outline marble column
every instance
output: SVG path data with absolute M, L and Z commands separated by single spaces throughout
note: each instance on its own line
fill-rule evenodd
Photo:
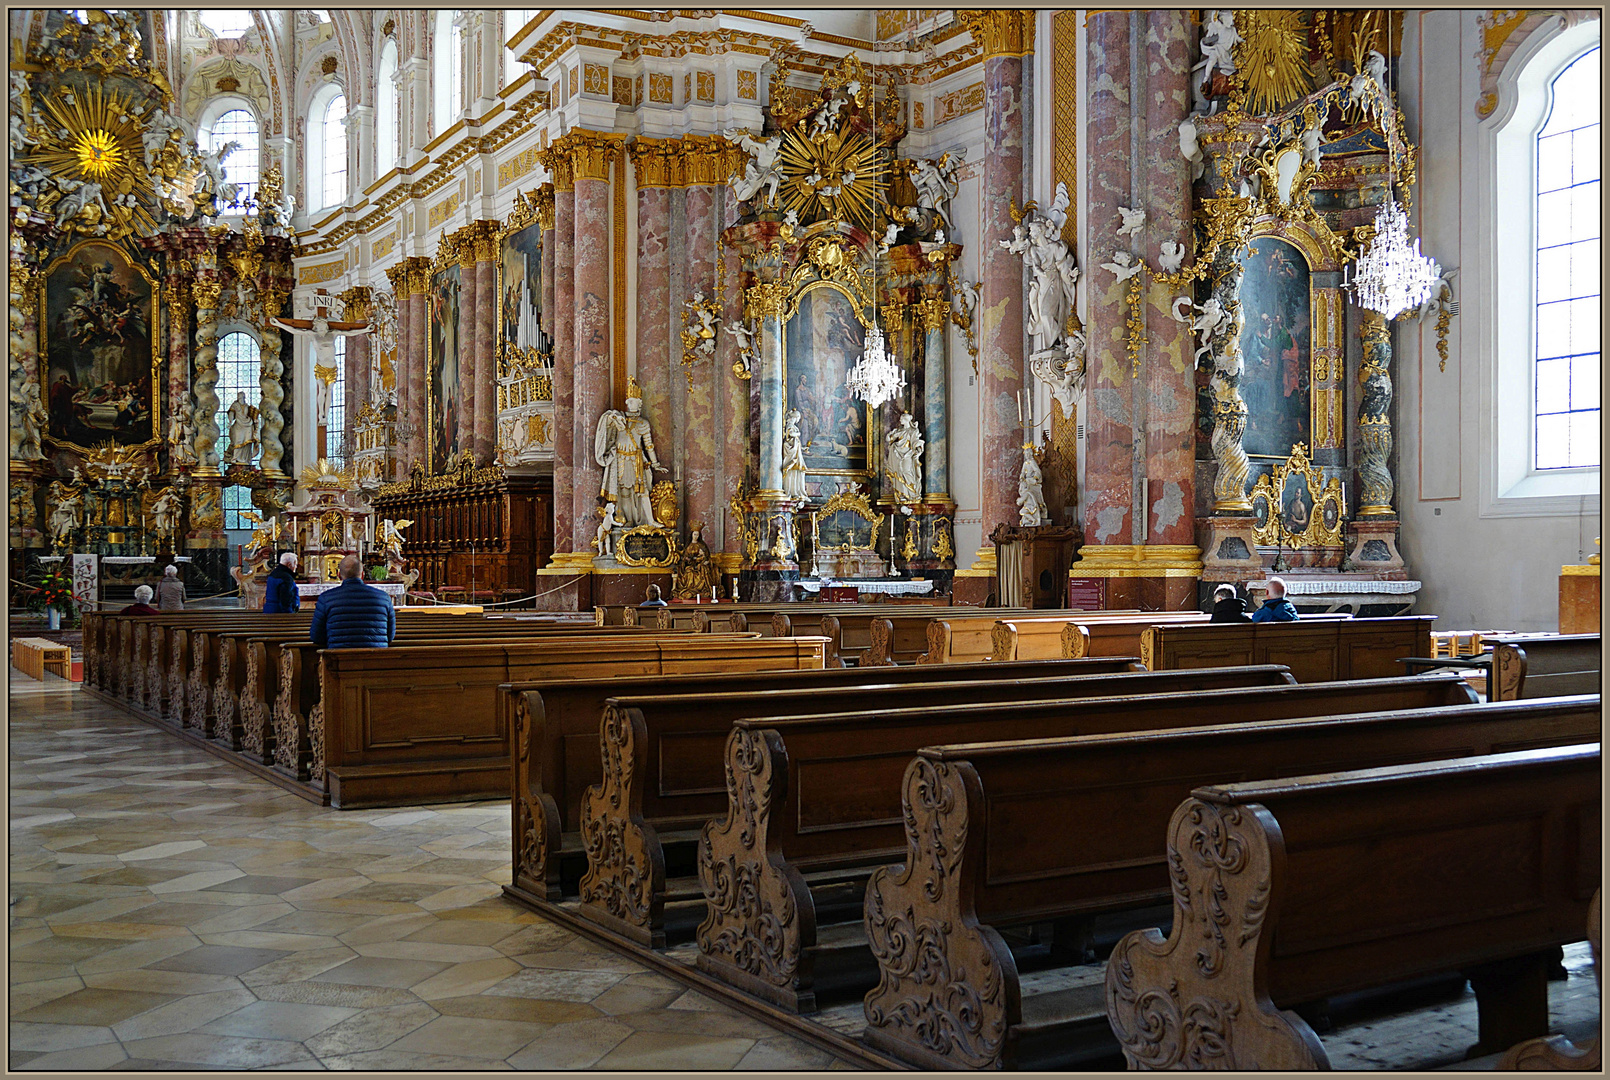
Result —
M 217 475 L 219 464 L 217 414 L 220 404 L 216 389 L 219 376 L 217 365 L 218 339 L 216 317 L 222 286 L 218 279 L 215 253 L 210 260 L 204 255 L 201 261 L 202 269 L 191 289 L 196 303 L 196 346 L 195 369 L 196 404 L 195 413 L 196 430 L 194 441 L 197 475 Z M 209 269 L 206 265 L 209 260 L 213 265 Z
M 408 391 L 406 353 L 410 317 L 408 301 L 410 287 L 406 261 L 399 261 L 385 270 L 392 291 L 396 312 L 395 352 L 393 359 L 393 373 L 396 407 L 395 416 L 400 421 L 408 416 Z M 406 439 L 399 437 L 393 428 L 394 448 L 392 459 L 393 476 L 386 479 L 393 480 L 406 473 L 408 463 L 406 459 Z
M 428 314 L 428 297 L 431 275 L 431 261 L 425 257 L 409 257 L 410 287 L 408 301 L 408 358 L 407 362 L 409 407 L 408 469 L 416 462 L 429 467 L 427 448 L 430 435 L 427 423 L 427 396 L 429 392 L 427 366 Z
M 167 366 L 168 399 L 170 409 L 175 408 L 190 395 L 190 361 L 191 357 L 190 336 L 190 323 L 192 300 L 189 279 L 176 272 L 178 259 L 170 256 L 168 263 L 170 276 L 164 286 L 168 313 Z
M 547 183 L 539 194 L 538 213 L 542 239 L 541 256 L 541 308 L 539 320 L 543 332 L 549 336 L 550 342 L 555 336 L 554 310 L 555 290 L 555 199 L 552 185 Z
M 475 228 L 473 224 L 461 229 L 450 238 L 456 249 L 460 285 L 458 318 L 459 378 L 459 420 L 457 448 L 448 447 L 448 453 L 453 456 L 465 450 L 471 451 L 479 464 L 483 464 L 474 437 L 477 415 L 476 387 L 485 376 L 476 325 L 479 295 L 479 281 L 476 270 Z
M 477 307 L 475 322 L 477 346 L 482 374 L 475 385 L 476 415 L 474 448 L 478 460 L 489 464 L 497 460 L 497 422 L 498 262 L 500 254 L 499 223 L 491 220 L 477 221 L 476 247 Z
M 260 352 L 259 414 L 261 422 L 259 469 L 267 476 L 278 478 L 286 475 L 282 467 L 286 449 L 281 438 L 285 425 L 282 409 L 285 397 L 283 377 L 285 370 L 283 358 L 284 335 L 266 319 L 280 316 L 285 299 L 291 290 L 290 267 L 285 267 L 286 278 L 261 291 L 265 319 Z M 349 346 L 354 339 L 348 338 Z
M 1024 384 L 1024 303 L 1023 272 L 1020 258 L 1001 247 L 1001 241 L 1010 239 L 1014 225 L 1010 209 L 1024 206 L 1024 56 L 1032 50 L 1033 12 L 994 11 L 969 14 L 968 25 L 984 52 L 985 147 L 981 185 L 979 344 L 981 487 L 982 526 L 985 539 L 975 566 L 993 564 L 994 550 L 987 537 L 998 524 L 1017 524 L 1017 488 L 1026 438 L 1018 418 L 1017 400 Z
M 574 374 L 572 528 L 572 551 L 586 551 L 596 532 L 602 471 L 593 448 L 597 421 L 612 405 L 612 302 L 609 273 L 612 250 L 609 213 L 611 198 L 610 169 L 617 140 L 595 132 L 575 130 L 565 137 L 570 143 L 575 180 L 574 319 Z
M 556 153 L 545 163 L 554 177 L 555 200 L 552 317 L 555 362 L 553 379 L 555 448 L 554 463 L 555 553 L 587 552 L 587 547 L 573 548 L 574 442 L 572 435 L 575 424 L 574 402 L 575 354 L 575 198 L 573 170 L 568 156 Z
M 948 378 L 949 362 L 947 346 L 950 304 L 946 299 L 935 297 L 920 302 L 917 308 L 923 331 L 923 432 L 926 442 L 924 460 L 924 501 L 949 500 L 949 456 L 948 435 L 950 419 Z
M 716 377 L 721 388 L 721 402 L 723 467 L 721 471 L 722 486 L 716 492 L 716 511 L 723 528 L 718 538 L 705 537 L 714 551 L 718 549 L 729 556 L 723 568 L 735 573 L 743 548 L 742 530 L 731 512 L 731 495 L 744 485 L 750 457 L 751 381 L 738 377 L 733 368 L 740 356 L 736 338 L 723 332 L 723 341 L 718 353 Z M 744 318 L 743 294 L 740 285 L 740 254 L 729 244 L 724 246 L 723 326 L 737 326 Z M 723 194 L 724 218 L 729 228 L 737 221 L 739 203 L 729 190 Z
M 1359 377 L 1362 389 L 1357 412 L 1358 470 L 1360 485 L 1357 516 L 1361 518 L 1389 518 L 1396 515 L 1392 505 L 1396 487 L 1389 466 L 1393 440 L 1391 425 L 1392 403 L 1394 391 L 1390 370 L 1392 355 L 1390 328 L 1384 317 L 1376 312 L 1365 310 L 1359 315 L 1362 356 Z
M 685 390 L 685 428 L 683 440 L 686 509 L 688 520 L 712 523 L 716 509 L 715 470 L 719 441 L 715 420 L 715 374 L 713 361 L 701 360 L 693 365 L 683 383 Z M 714 297 L 716 236 L 720 228 L 718 190 L 713 184 L 703 183 L 687 187 L 683 300 L 691 300 L 698 291 L 707 299 Z M 680 360 L 682 353 L 680 346 L 675 351 Z
M 643 409 L 658 445 L 664 448 L 662 460 L 669 462 L 678 433 L 673 430 L 671 402 L 673 371 L 673 357 L 676 326 L 670 303 L 671 281 L 670 244 L 672 187 L 680 171 L 680 162 L 668 148 L 677 145 L 666 141 L 638 138 L 630 150 L 637 182 L 637 221 L 638 237 L 636 305 L 636 376 L 644 401 Z

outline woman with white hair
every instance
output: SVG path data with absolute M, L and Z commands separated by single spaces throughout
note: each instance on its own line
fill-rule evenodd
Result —
M 290 551 L 280 555 L 279 564 L 268 576 L 265 581 L 264 613 L 288 613 L 298 611 L 301 606 L 295 573 L 298 565 L 298 557 Z
M 122 609 L 118 614 L 123 615 L 155 615 L 160 613 L 149 604 L 153 597 L 153 591 L 150 586 L 140 585 L 134 591 L 134 603 Z
M 164 612 L 184 610 L 186 599 L 185 585 L 178 577 L 177 566 L 169 564 L 165 569 L 163 578 L 157 585 L 155 589 L 158 610 Z

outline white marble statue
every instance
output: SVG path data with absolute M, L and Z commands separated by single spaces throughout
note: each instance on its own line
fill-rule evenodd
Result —
M 733 181 L 733 191 L 740 201 L 752 200 L 763 188 L 767 189 L 765 205 L 774 204 L 781 177 L 780 166 L 777 159 L 782 140 L 781 135 L 762 140 L 757 139 L 742 129 L 730 129 L 724 133 L 728 139 L 750 154 L 743 176 Z
M 259 447 L 260 417 L 258 409 L 247 403 L 243 390 L 227 410 L 229 441 L 227 463 L 250 465 L 254 463 Z
M 193 445 L 196 429 L 190 397 L 187 393 L 181 399 L 170 420 L 168 436 L 170 459 L 175 467 L 183 465 L 195 465 L 198 459 Z
M 1137 235 L 1146 222 L 1146 213 L 1144 208 L 1135 209 L 1119 206 L 1118 211 L 1122 222 L 1115 234 L 1119 236 L 1133 236 Z
M 173 540 L 177 533 L 182 506 L 182 501 L 176 487 L 166 487 L 151 506 L 151 512 L 155 525 L 155 532 L 159 539 Z
M 1158 260 L 1159 265 L 1165 273 L 1174 274 L 1179 272 L 1183 264 L 1186 252 L 1185 246 L 1181 243 L 1170 241 L 1166 241 L 1160 245 Z
M 1453 298 L 1453 280 L 1458 273 L 1458 268 L 1446 269 L 1437 267 L 1438 284 L 1434 285 L 1428 298 L 1416 311 L 1416 321 L 1422 321 L 1437 314 L 1445 301 Z
M 922 483 L 921 460 L 925 447 L 924 439 L 911 414 L 903 411 L 897 426 L 889 432 L 885 440 L 887 471 L 893 494 L 897 503 L 909 505 L 922 499 Z
M 735 338 L 740 354 L 740 362 L 745 370 L 752 370 L 754 362 L 758 358 L 757 335 L 753 328 L 744 322 L 740 321 L 726 327 L 726 332 Z
M 609 500 L 603 508 L 601 520 L 596 530 L 593 545 L 599 558 L 613 559 L 614 555 L 612 529 L 625 524 L 616 517 L 617 506 L 615 502 Z
M 98 205 L 103 216 L 109 216 L 110 211 L 104 199 L 101 185 L 92 181 L 70 181 L 57 177 L 57 184 L 66 192 L 55 206 L 57 228 L 63 228 L 70 221 L 77 217 L 90 205 Z
M 1033 339 L 1033 352 L 1056 348 L 1066 336 L 1068 324 L 1076 308 L 1079 270 L 1073 253 L 1061 236 L 1065 221 L 1068 196 L 1065 184 L 1059 184 L 1056 197 L 1048 215 L 1028 215 L 1015 227 L 1012 239 L 1000 241 L 1002 248 L 1022 256 L 1030 272 L 1027 306 L 1026 328 Z
M 943 214 L 945 206 L 956 196 L 960 185 L 955 174 L 962 162 L 962 155 L 947 153 L 936 161 L 931 159 L 915 159 L 910 166 L 910 178 L 917 191 L 919 207 Z
M 145 161 L 148 169 L 153 165 L 156 157 L 176 133 L 183 139 L 184 131 L 179 121 L 160 107 L 156 107 L 147 118 L 141 136 Z
M 1227 75 L 1234 74 L 1237 70 L 1233 52 L 1234 46 L 1242 40 L 1235 27 L 1233 9 L 1209 9 L 1205 12 L 1201 42 L 1202 59 L 1192 67 L 1192 92 L 1199 111 L 1206 111 L 1206 97 L 1202 88 L 1210 83 L 1215 70 Z
M 1387 69 L 1387 60 L 1381 52 L 1371 49 L 1368 53 L 1361 71 L 1354 75 L 1349 86 L 1349 104 L 1360 108 L 1366 115 L 1377 116 L 1390 104 L 1385 78 Z M 1377 93 L 1373 96 L 1370 92 L 1372 85 Z
M 1205 159 L 1199 143 L 1199 132 L 1196 116 L 1189 116 L 1180 122 L 1178 130 L 1181 155 L 1190 166 L 1192 181 L 1200 178 L 1205 170 Z
M 68 485 L 58 480 L 51 483 L 49 490 L 50 511 L 48 521 L 54 550 L 60 551 L 70 546 L 72 533 L 81 527 L 84 507 L 82 490 Z
M 649 423 L 641 414 L 642 400 L 634 396 L 626 400 L 626 413 L 609 409 L 601 415 L 595 433 L 595 460 L 603 469 L 600 495 L 619 508 L 622 524 L 629 526 L 659 526 L 649 498 L 653 482 L 652 472 L 668 472 L 657 458 Z
M 15 459 L 36 460 L 42 457 L 41 437 L 47 418 L 37 381 L 30 379 L 23 382 L 14 395 L 11 402 L 10 456 Z
M 896 222 L 890 222 L 886 228 L 884 235 L 880 242 L 880 252 L 887 252 L 894 244 L 901 227 L 900 223 Z
M 828 99 L 817 112 L 813 120 L 810 134 L 813 139 L 822 139 L 837 126 L 838 115 L 847 102 L 836 97 Z
M 1025 450 L 1019 481 L 1017 501 L 1020 513 L 1020 526 L 1032 527 L 1048 523 L 1048 513 L 1043 494 L 1043 475 L 1033 450 Z
M 684 301 L 684 306 L 688 310 L 689 330 L 696 336 L 696 343 L 692 350 L 707 359 L 714 355 L 716 340 L 715 314 L 706 304 L 706 298 L 701 290 L 696 290 L 692 298 Z
M 1033 353 L 1030 358 L 1030 371 L 1036 378 L 1047 385 L 1067 416 L 1072 416 L 1078 395 L 1083 391 L 1086 367 L 1085 360 L 1087 344 L 1086 336 L 1082 330 L 1074 329 L 1057 345 Z
M 1171 307 L 1171 313 L 1177 321 L 1188 322 L 1192 331 L 1198 335 L 1199 345 L 1193 355 L 1193 364 L 1199 364 L 1203 355 L 1212 353 L 1212 337 L 1227 322 L 1228 316 L 1218 296 L 1211 296 L 1203 305 L 1195 305 L 1189 297 L 1183 295 L 1176 298 Z
M 212 196 L 215 202 L 215 212 L 221 210 L 224 206 L 234 204 L 239 199 L 239 186 L 227 181 L 224 162 L 239 146 L 238 142 L 231 140 L 214 151 L 201 150 L 198 157 L 203 170 L 198 178 L 197 193 Z
M 1137 262 L 1131 252 L 1120 250 L 1115 252 L 1112 257 L 1113 261 L 1101 264 L 1102 268 L 1107 269 L 1112 272 L 1118 281 L 1124 281 L 1139 274 L 1145 267 L 1143 262 Z
M 399 562 L 403 560 L 403 544 L 406 539 L 402 531 L 414 523 L 411 519 L 383 519 L 380 524 L 377 541 L 387 559 Z
M 799 409 L 790 409 L 786 415 L 781 450 L 783 486 L 785 497 L 792 500 L 803 500 L 807 498 L 806 479 L 806 470 L 800 426 L 802 413 Z
M 1320 164 L 1322 156 L 1321 140 L 1322 136 L 1319 126 L 1315 125 L 1304 129 L 1300 137 L 1300 142 L 1304 163 L 1312 166 L 1317 169 Z

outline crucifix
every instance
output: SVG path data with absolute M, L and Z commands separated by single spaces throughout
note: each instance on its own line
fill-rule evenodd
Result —
M 329 297 L 322 292 L 314 298 L 317 305 L 312 319 L 270 319 L 273 324 L 295 336 L 309 336 L 314 352 L 316 383 L 316 416 L 318 425 L 322 428 L 326 425 L 328 416 L 329 388 L 339 375 L 335 362 L 335 343 L 338 338 L 366 335 L 372 331 L 369 321 L 331 321 L 328 317 L 329 309 L 321 302 Z

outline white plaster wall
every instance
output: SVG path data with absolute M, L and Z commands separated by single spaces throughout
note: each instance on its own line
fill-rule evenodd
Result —
M 1494 425 L 1491 381 L 1497 356 L 1491 326 L 1480 315 L 1491 307 L 1491 222 L 1486 220 L 1480 195 L 1490 185 L 1478 153 L 1481 119 L 1474 113 L 1481 77 L 1477 10 L 1410 11 L 1406 17 L 1400 98 L 1421 153 L 1417 215 L 1423 251 L 1444 265 L 1461 268 L 1456 284 L 1463 311 L 1451 324 L 1447 370 L 1440 372 L 1434 321 L 1399 323 L 1394 377 L 1397 396 L 1397 503 L 1402 520 L 1401 549 L 1411 574 L 1424 582 L 1416 610 L 1439 615 L 1437 629 L 1557 630 L 1558 577 L 1561 565 L 1584 562 L 1601 530 L 1597 495 L 1580 499 L 1578 512 L 1519 517 L 1484 516 L 1480 507 L 1480 461 L 1490 452 Z

